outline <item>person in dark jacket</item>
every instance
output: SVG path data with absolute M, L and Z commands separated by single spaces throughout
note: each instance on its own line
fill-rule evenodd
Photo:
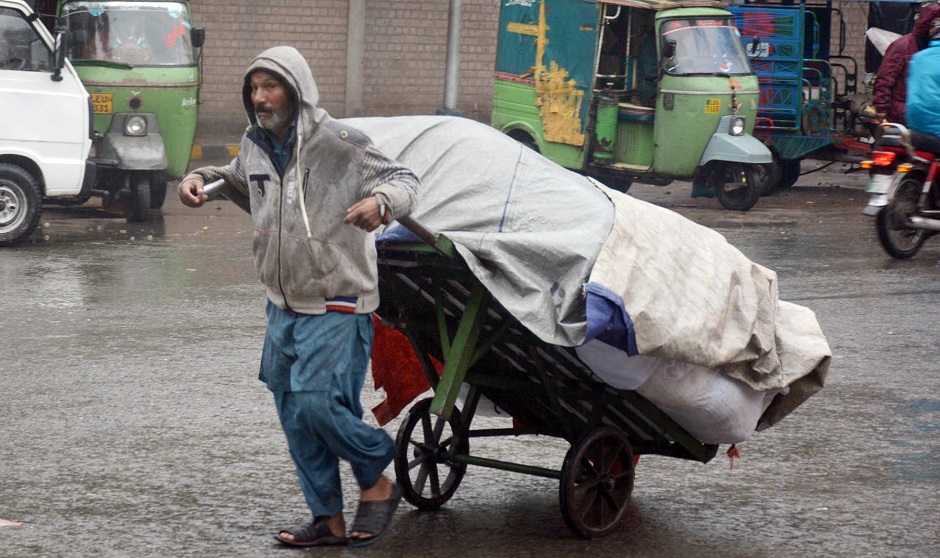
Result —
M 912 32 L 899 38 L 888 46 L 876 77 L 873 95 L 873 106 L 878 113 L 885 115 L 885 119 L 890 122 L 905 124 L 908 67 L 911 57 L 919 51 L 927 47 L 929 40 L 931 23 L 940 16 L 940 5 L 933 3 L 922 7 Z
M 220 178 L 247 200 L 254 225 L 253 251 L 258 274 L 267 291 L 267 325 L 259 377 L 271 391 L 312 519 L 302 525 L 280 531 L 274 538 L 287 546 L 371 545 L 386 533 L 401 496 L 401 489 L 382 473 L 395 457 L 395 444 L 386 432 L 364 422 L 360 395 L 370 359 L 374 328 L 372 313 L 379 304 L 376 252 L 373 230 L 392 219 L 407 216 L 417 200 L 419 183 L 414 173 L 379 152 L 362 132 L 334 120 L 318 104 L 318 91 L 307 60 L 293 47 L 281 46 L 265 50 L 250 65 L 244 79 L 242 95 L 250 126 L 242 138 L 238 157 L 225 167 L 202 167 L 185 176 L 179 186 L 179 197 L 186 206 L 201 207 L 207 199 L 203 185 Z M 347 539 L 338 460 L 348 461 L 361 492 L 356 517 Z

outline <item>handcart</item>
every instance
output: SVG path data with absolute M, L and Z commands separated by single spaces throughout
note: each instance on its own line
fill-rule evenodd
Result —
M 619 390 L 602 383 L 577 356 L 573 348 L 544 343 L 504 309 L 471 272 L 447 237 L 433 234 L 407 217 L 399 222 L 422 240 L 377 242 L 382 303 L 377 315 L 407 337 L 435 394 L 412 405 L 397 434 L 398 452 L 394 461 L 397 480 L 407 501 L 421 509 L 437 509 L 453 496 L 470 464 L 560 480 L 560 507 L 566 524 L 579 537 L 590 538 L 604 535 L 616 528 L 626 511 L 633 486 L 635 461 L 642 454 L 653 454 L 707 462 L 716 455 L 718 446 L 699 442 L 662 411 L 634 391 Z M 564 438 L 571 444 L 560 470 L 556 470 L 471 455 L 471 438 L 527 435 L 531 434 Z M 480 398 L 485 398 L 514 418 L 512 428 L 471 429 Z M 456 408 L 462 385 L 468 385 L 462 409 Z M 440 375 L 433 359 L 444 365 Z

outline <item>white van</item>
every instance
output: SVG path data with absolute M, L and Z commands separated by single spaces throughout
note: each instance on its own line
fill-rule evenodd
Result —
M 0 0 L 0 246 L 14 245 L 26 239 L 39 223 L 43 200 L 80 203 L 88 199 L 95 177 L 94 167 L 88 160 L 93 134 L 91 105 L 89 96 L 72 66 L 65 58 L 63 34 L 53 38 L 24 0 Z

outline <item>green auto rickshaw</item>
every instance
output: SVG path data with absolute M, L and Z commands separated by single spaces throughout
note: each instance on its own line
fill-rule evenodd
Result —
M 747 210 L 759 200 L 761 181 L 772 153 L 752 135 L 759 97 L 758 81 L 752 70 L 733 17 L 724 3 L 707 0 L 501 0 L 500 24 L 492 125 L 564 166 L 596 177 L 614 188 L 626 191 L 633 181 L 664 185 L 675 179 L 692 179 L 694 195 L 715 195 L 727 209 Z
M 189 1 L 89 0 L 61 0 L 58 5 L 58 16 L 68 32 L 68 56 L 91 96 L 93 106 L 95 138 L 90 157 L 98 166 L 98 181 L 91 193 L 103 196 L 105 207 L 120 206 L 129 222 L 146 221 L 151 210 L 163 207 L 168 181 L 182 177 L 189 164 L 197 121 L 200 56 L 205 37 L 204 29 L 193 26 Z

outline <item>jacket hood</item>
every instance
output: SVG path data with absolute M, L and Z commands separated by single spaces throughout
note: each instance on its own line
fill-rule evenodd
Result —
M 289 46 L 278 46 L 267 49 L 256 57 L 249 66 L 245 74 L 242 96 L 245 109 L 251 124 L 256 125 L 256 117 L 251 98 L 250 75 L 256 71 L 263 70 L 277 75 L 282 78 L 288 87 L 292 89 L 298 108 L 298 119 L 302 121 L 304 129 L 312 129 L 314 122 L 321 120 L 320 113 L 325 114 L 325 111 L 318 109 L 319 93 L 308 62 L 298 50 Z
M 930 39 L 929 35 L 930 25 L 934 19 L 940 16 L 940 5 L 934 3 L 925 5 L 920 11 L 918 18 L 913 28 L 912 33 L 916 39 L 925 44 Z

